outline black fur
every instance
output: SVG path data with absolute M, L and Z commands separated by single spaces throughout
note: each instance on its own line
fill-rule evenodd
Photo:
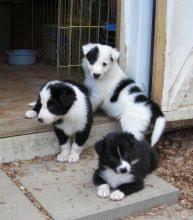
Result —
M 92 65 L 97 61 L 99 53 L 99 50 L 97 46 L 93 48 L 86 54 L 86 57 L 90 64 Z
M 135 86 L 133 87 L 129 90 L 129 94 L 136 93 L 138 93 L 142 91 L 136 86 Z
M 76 145 L 82 146 L 86 141 L 87 140 L 90 133 L 90 130 L 92 125 L 93 117 L 92 112 L 92 108 L 90 100 L 88 95 L 85 94 L 85 95 L 87 106 L 88 111 L 87 112 L 87 122 L 85 126 L 84 130 L 77 133 L 76 132 L 75 141 L 78 144 Z
M 53 114 L 58 115 L 65 115 L 69 110 L 73 104 L 76 99 L 76 95 L 72 88 L 63 84 L 64 83 L 59 83 L 55 85 L 51 85 L 46 89 L 50 89 L 51 93 L 51 98 L 47 103 L 47 107 L 49 111 Z
M 155 122 L 155 120 L 159 117 L 164 117 L 164 115 L 160 109 L 159 105 L 146 97 L 145 95 L 139 95 L 135 97 L 135 102 L 138 103 L 145 103 L 145 104 L 150 106 L 152 112 L 152 116 L 151 121 L 154 122 Z
M 149 101 L 149 105 L 151 106 L 152 113 L 153 112 L 152 119 L 153 123 L 158 117 L 164 117 L 164 114 L 163 113 L 160 109 L 159 105 L 156 103 L 152 101 Z
M 137 103 L 146 102 L 147 101 L 147 97 L 144 95 L 139 95 L 135 97 L 135 102 Z
M 140 142 L 136 140 L 132 134 L 124 133 L 110 133 L 106 137 L 95 144 L 96 151 L 99 156 L 99 160 L 98 167 L 93 176 L 93 181 L 96 186 L 106 183 L 108 184 L 104 178 L 102 177 L 101 172 L 108 168 L 112 169 L 115 173 L 117 172 L 116 168 L 120 163 L 120 159 L 117 148 L 119 148 L 120 153 L 122 158 L 126 161 L 131 164 L 132 161 L 139 159 L 139 161 L 131 166 L 131 169 L 129 174 L 133 174 L 134 178 L 133 182 L 129 183 L 125 183 L 120 185 L 116 188 L 123 192 L 126 195 L 136 192 L 144 188 L 144 178 L 158 167 L 159 157 L 157 153 L 154 148 L 151 148 L 149 144 L 145 140 Z
M 116 102 L 118 99 L 120 92 L 126 87 L 132 83 L 134 83 L 134 81 L 130 79 L 124 79 L 126 80 L 122 80 L 118 85 L 113 93 L 113 95 L 111 97 L 110 101 L 112 102 Z
M 33 108 L 34 111 L 38 113 L 39 113 L 40 110 L 42 106 L 41 102 L 40 95 L 38 95 L 38 98 L 34 107 Z
M 54 125 L 54 130 L 57 137 L 60 145 L 61 145 L 65 144 L 68 140 L 69 137 L 65 134 L 63 130 L 58 128 L 55 126 Z

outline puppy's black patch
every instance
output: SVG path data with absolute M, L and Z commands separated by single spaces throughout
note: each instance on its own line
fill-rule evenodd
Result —
M 142 95 L 139 95 L 135 97 L 135 102 L 137 103 L 146 102 L 148 100 L 146 96 Z
M 76 99 L 76 95 L 72 88 L 68 87 L 70 86 L 65 85 L 62 83 L 58 83 L 54 85 L 50 85 L 49 87 L 51 94 L 51 96 L 47 103 L 47 107 L 49 111 L 53 114 L 58 115 L 65 115 L 69 110 L 73 104 Z
M 133 83 L 134 83 L 134 81 L 130 79 L 127 79 L 120 81 L 118 85 L 114 91 L 112 96 L 111 97 L 110 101 L 112 102 L 116 102 L 118 99 L 120 92 L 127 86 Z
M 142 91 L 136 86 L 135 86 L 133 87 L 129 90 L 129 94 L 136 93 L 138 93 Z
M 97 46 L 93 48 L 86 54 L 86 57 L 90 64 L 92 65 L 97 61 L 99 53 L 99 50 Z
M 158 104 L 152 101 L 149 101 L 149 104 L 151 108 L 152 112 L 152 122 L 153 122 L 159 117 L 164 117 L 164 115 L 160 108 Z

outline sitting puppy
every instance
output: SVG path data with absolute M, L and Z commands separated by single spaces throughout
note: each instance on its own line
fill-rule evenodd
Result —
M 151 146 L 155 145 L 159 139 L 164 129 L 165 125 L 165 118 L 158 105 L 152 101 L 148 99 L 136 85 L 134 81 L 128 78 L 127 74 L 121 69 L 117 62 L 119 56 L 119 52 L 115 49 L 109 46 L 105 45 L 97 44 L 93 44 L 89 43 L 89 44 L 83 46 L 83 52 L 85 56 L 82 63 L 85 74 L 85 80 L 84 84 L 89 90 L 92 106 L 93 112 L 100 108 L 104 111 L 110 116 L 120 120 L 121 125 L 123 132 L 128 132 L 133 134 L 137 140 L 142 140 L 147 130 L 150 126 L 153 121 L 155 124 L 154 129 L 152 135 L 151 142 Z
M 88 96 L 87 89 L 83 85 L 76 83 L 72 81 L 51 81 L 43 85 L 39 93 L 38 99 L 33 109 L 26 112 L 26 118 L 33 118 L 38 116 L 38 120 L 46 124 L 53 124 L 55 133 L 58 139 L 61 146 L 61 153 L 57 156 L 57 160 L 61 162 L 66 161 L 73 162 L 77 162 L 81 153 L 83 149 L 83 146 L 88 138 L 90 132 L 92 121 L 92 110 L 90 100 Z M 70 143 L 70 137 L 75 135 L 75 140 L 71 148 Z
M 131 194 L 143 189 L 144 185 L 144 179 L 146 175 L 150 173 L 158 167 L 159 158 L 155 150 L 149 146 L 149 144 L 144 140 L 140 142 L 136 140 L 132 134 L 124 133 L 112 133 L 107 135 L 104 139 L 96 143 L 95 146 L 96 151 L 99 156 L 99 161 L 98 168 L 95 172 L 93 178 L 94 184 L 98 186 L 97 191 L 97 195 L 100 197 L 109 197 L 113 200 L 119 200 L 123 199 L 127 195 Z M 109 189 L 113 189 L 112 193 Z

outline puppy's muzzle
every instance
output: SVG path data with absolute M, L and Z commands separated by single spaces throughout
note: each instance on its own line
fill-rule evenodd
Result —
M 95 73 L 93 75 L 95 79 L 98 79 L 99 78 L 101 74 Z

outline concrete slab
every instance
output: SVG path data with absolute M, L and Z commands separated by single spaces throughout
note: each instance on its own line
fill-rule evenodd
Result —
M 5 174 L 0 170 L 0 219 L 3 220 L 19 220 L 23 219 L 34 220 L 39 220 L 44 219 L 42 215 L 25 196 Z
M 18 177 L 22 184 L 30 191 L 55 220 L 66 219 L 106 219 L 114 219 L 126 216 L 130 214 L 147 210 L 150 208 L 163 204 L 167 204 L 176 203 L 178 196 L 178 191 L 177 189 L 161 179 L 153 175 L 149 176 L 146 181 L 146 185 L 145 189 L 124 199 L 124 200 L 117 202 L 99 198 L 96 194 L 96 190 L 92 182 L 92 175 L 97 163 L 96 156 L 93 152 L 93 150 L 88 149 L 79 163 L 75 164 L 64 163 L 60 163 L 53 161 L 41 161 L 30 164 L 23 164 L 18 168 L 17 173 L 22 175 Z
M 167 206 L 162 206 L 154 208 L 147 212 L 139 215 L 134 215 L 127 218 L 122 219 L 125 220 L 193 220 L 193 210 L 191 209 L 187 209 L 183 208 L 177 204 L 173 204 L 175 205 Z
M 45 156 L 53 154 L 59 153 L 60 149 L 59 146 L 58 141 L 54 133 L 54 131 L 45 131 L 47 132 L 36 133 L 10 137 L 1 138 L 0 141 L 0 163 L 5 163 L 10 162 L 16 160 L 28 160 L 33 158 L 37 156 Z M 103 123 L 95 123 L 92 128 L 91 131 L 89 138 L 86 144 L 86 148 L 87 147 L 91 146 L 104 135 L 110 132 L 119 130 L 120 128 L 118 123 L 112 120 L 108 119 L 109 120 Z

